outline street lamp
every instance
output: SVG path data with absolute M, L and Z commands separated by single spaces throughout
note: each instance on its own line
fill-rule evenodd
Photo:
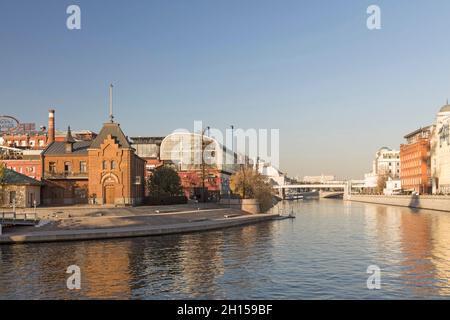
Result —
M 210 131 L 209 130 L 210 128 L 208 125 L 206 128 L 202 130 L 201 141 L 201 147 L 202 173 L 202 201 L 205 202 L 205 170 L 204 151 L 204 135 L 206 130 Z

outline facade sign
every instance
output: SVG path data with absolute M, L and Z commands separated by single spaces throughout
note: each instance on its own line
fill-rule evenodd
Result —
M 0 132 L 5 132 L 10 131 L 18 127 L 19 125 L 19 121 L 13 117 L 9 116 L 0 116 Z

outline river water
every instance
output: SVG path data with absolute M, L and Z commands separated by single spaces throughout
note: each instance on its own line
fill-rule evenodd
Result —
M 266 222 L 253 225 L 203 233 L 143 238 L 97 241 L 17 245 L 10 246 L 0 245 L 0 299 L 88 299 L 92 298 L 147 299 L 350 299 L 443 298 L 450 296 L 450 213 L 421 210 L 415 211 L 405 208 L 346 202 L 339 200 L 283 201 L 277 206 L 282 210 L 296 213 L 296 219 Z M 68 290 L 66 268 L 71 265 L 78 265 L 81 271 L 81 290 Z M 367 286 L 367 268 L 373 264 L 380 268 L 380 289 L 369 290 Z

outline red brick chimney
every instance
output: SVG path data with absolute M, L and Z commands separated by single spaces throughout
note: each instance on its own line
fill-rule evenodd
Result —
M 53 142 L 55 141 L 55 110 L 51 109 L 49 110 L 48 121 L 48 134 L 47 143 L 48 145 Z

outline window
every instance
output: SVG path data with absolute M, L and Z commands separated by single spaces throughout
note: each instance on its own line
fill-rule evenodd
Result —
M 112 160 L 114 161 L 111 161 L 111 169 L 116 169 L 117 165 L 116 161 Z
M 72 166 L 71 162 L 65 162 L 64 165 L 64 173 L 66 173 L 67 174 L 72 172 Z
M 16 191 L 10 191 L 9 197 L 10 203 L 11 204 L 15 204 L 16 202 Z
M 86 173 L 87 171 L 87 163 L 84 161 L 80 161 L 80 173 Z
M 136 185 L 140 185 L 141 183 L 141 177 L 140 176 L 136 176 L 135 179 L 135 183 Z
M 104 160 L 102 163 L 102 169 L 105 170 L 107 169 L 107 161 Z
M 49 162 L 49 172 L 51 173 L 55 173 L 56 171 L 56 163 L 54 162 Z

